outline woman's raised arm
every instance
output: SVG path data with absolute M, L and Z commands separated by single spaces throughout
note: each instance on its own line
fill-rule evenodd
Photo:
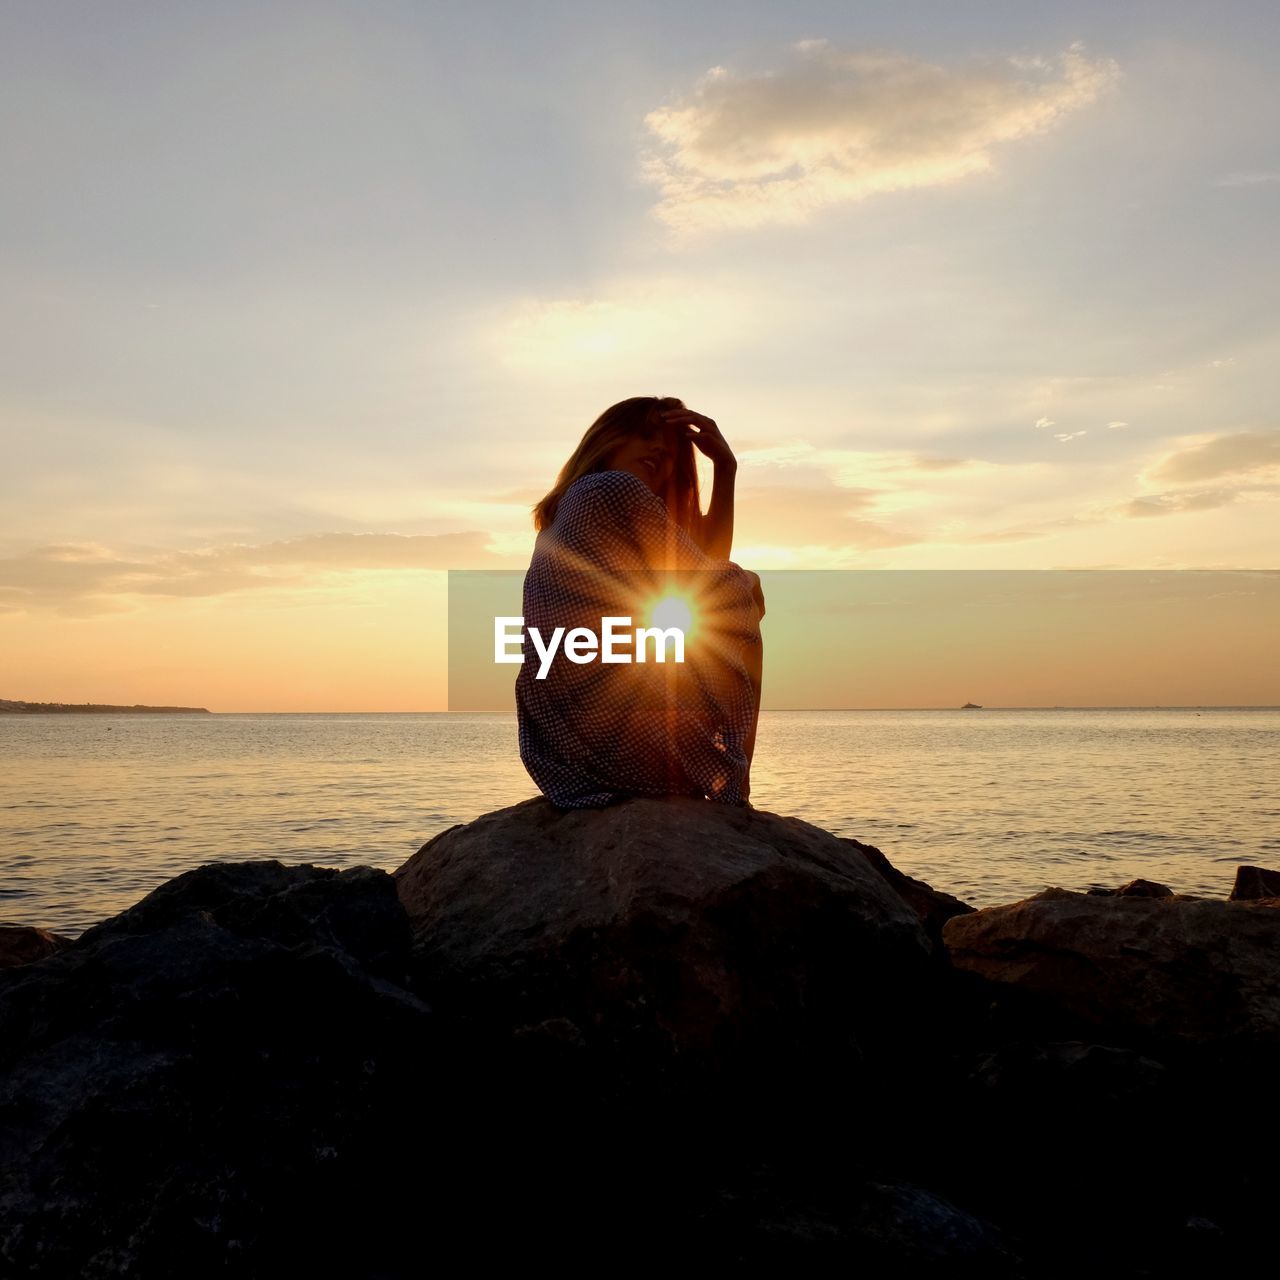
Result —
M 682 431 L 713 464 L 713 485 L 710 503 L 702 521 L 702 535 L 699 540 L 705 553 L 715 559 L 728 560 L 731 556 L 734 525 L 735 490 L 737 463 L 731 449 L 714 420 L 691 410 L 671 408 L 662 410 L 661 415 L 668 424 Z

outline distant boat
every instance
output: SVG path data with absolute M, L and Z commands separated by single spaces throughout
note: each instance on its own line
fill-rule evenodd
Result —
M 981 704 L 975 704 L 971 702 L 967 702 L 959 709 L 982 709 Z

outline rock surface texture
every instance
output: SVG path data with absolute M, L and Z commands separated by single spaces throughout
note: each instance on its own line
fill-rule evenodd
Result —
M 1263 868 L 1251 865 L 1238 866 L 1233 887 L 1229 896 L 1231 900 L 1249 899 L 1280 898 L 1280 871 Z
M 898 1068 L 934 1020 L 940 959 L 919 917 L 860 847 L 796 819 L 688 799 L 632 800 L 604 810 L 561 812 L 539 798 L 440 834 L 394 874 L 415 934 L 415 986 L 438 1012 L 495 1033 L 578 1043 L 613 1057 L 625 1078 L 640 1072 L 704 1072 L 720 1091 L 737 1072 L 775 1080 L 778 1072 L 833 1073 L 848 1079 L 878 1065 Z
M 26 964 L 53 954 L 69 944 L 69 939 L 40 928 L 7 924 L 0 924 L 0 970 Z
M 1066 1032 L 1082 1030 L 1142 1041 L 1227 1044 L 1239 1041 L 1280 1047 L 1280 900 L 1211 901 L 1176 896 L 1101 896 L 1050 889 L 1024 901 L 952 918 L 944 927 L 944 939 L 955 967 L 983 978 L 999 996 L 1003 994 Z
M 0 975 L 0 1276 L 193 1278 L 306 1275 L 408 1280 L 436 1268 L 584 1274 L 690 1271 L 1041 1280 L 1089 1273 L 1120 1277 L 1240 1275 L 1270 1242 L 1277 1170 L 1252 1106 L 1265 1118 L 1277 1066 L 1277 903 L 1051 892 L 981 913 L 895 870 L 878 851 L 786 817 L 688 800 L 640 800 L 568 815 L 534 800 L 441 834 L 394 874 L 259 862 L 209 865 L 170 881 L 134 907 L 46 955 L 35 945 Z
M 390 1129 L 394 1093 L 418 1083 L 406 1070 L 430 1021 L 425 1007 L 396 982 L 408 954 L 409 932 L 388 874 L 367 869 L 344 871 L 261 862 L 207 866 L 179 877 L 47 959 L 7 971 L 0 980 L 0 1274 L 91 1277 L 225 1274 L 242 1260 L 248 1274 L 303 1257 L 333 1256 L 328 1233 L 351 1211 L 372 1212 L 348 1163 L 373 1135 Z

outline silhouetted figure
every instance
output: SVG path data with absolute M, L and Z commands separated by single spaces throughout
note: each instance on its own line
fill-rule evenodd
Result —
M 540 680 L 540 663 L 527 637 L 516 689 L 521 759 L 543 793 L 560 808 L 600 807 L 627 795 L 694 795 L 728 803 L 746 803 L 759 708 L 762 654 L 759 624 L 765 608 L 758 577 L 731 563 L 736 459 L 713 421 L 670 398 L 639 397 L 616 403 L 594 422 L 533 514 L 538 536 L 524 587 L 524 626 L 549 638 L 557 627 L 583 627 L 599 635 L 605 617 L 630 618 L 635 626 L 681 625 L 685 631 L 684 662 L 657 662 L 656 645 L 628 649 L 629 661 L 572 661 L 561 651 Z M 714 463 L 712 497 L 705 515 L 700 508 L 694 445 Z M 686 601 L 693 618 L 649 617 L 654 602 L 674 594 Z

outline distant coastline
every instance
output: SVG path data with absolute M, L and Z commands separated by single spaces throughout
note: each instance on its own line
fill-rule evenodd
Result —
M 20 714 L 59 713 L 81 714 L 108 713 L 120 714 L 125 713 L 152 713 L 212 714 L 207 708 L 199 707 L 131 705 L 132 706 L 87 703 L 83 704 L 74 704 L 19 701 L 0 699 L 0 713 Z

